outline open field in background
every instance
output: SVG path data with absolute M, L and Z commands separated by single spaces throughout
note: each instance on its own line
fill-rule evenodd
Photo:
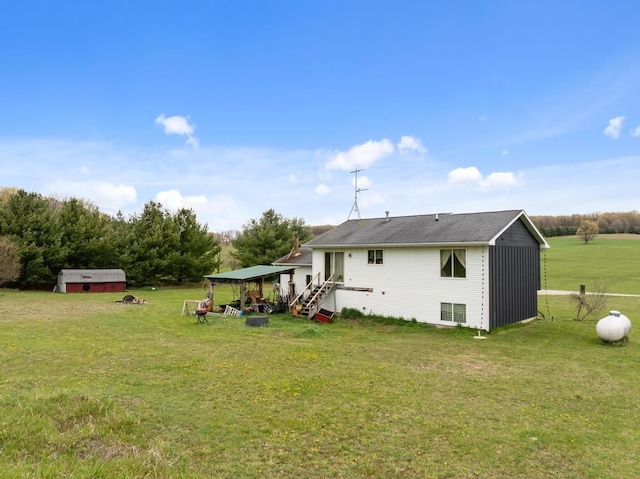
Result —
M 592 290 L 592 286 L 596 283 L 605 288 L 609 293 L 640 294 L 640 235 L 600 235 L 586 245 L 578 238 L 574 236 L 546 238 L 551 248 L 542 253 L 542 273 L 543 289 L 558 290 L 579 291 L 581 283 L 587 287 L 587 291 Z M 545 289 L 545 271 L 547 287 Z
M 203 325 L 180 315 L 183 301 L 204 298 L 202 287 L 131 291 L 150 303 L 141 305 L 116 304 L 123 294 L 61 294 L 0 290 L 0 478 L 122 477 L 195 478 L 388 478 L 634 478 L 640 468 L 640 389 L 637 382 L 640 363 L 640 297 L 609 297 L 607 308 L 621 310 L 634 323 L 629 340 L 614 346 L 602 344 L 594 331 L 597 318 L 578 323 L 568 296 L 540 296 L 539 308 L 546 318 L 498 330 L 481 340 L 472 338 L 477 332 L 464 329 L 439 329 L 408 323 L 396 326 L 341 320 L 327 326 L 286 315 L 271 316 L 269 328 L 247 328 L 242 317 L 215 318 Z M 547 253 L 549 289 L 577 289 L 587 275 L 607 284 L 609 291 L 635 293 L 638 285 L 631 263 L 640 241 L 599 239 L 585 246 L 566 238 L 551 238 L 552 249 Z M 216 304 L 233 300 L 231 289 L 216 287 Z M 598 263 L 606 257 L 606 269 Z

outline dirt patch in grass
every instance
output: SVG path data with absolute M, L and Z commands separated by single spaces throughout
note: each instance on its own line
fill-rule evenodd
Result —
M 60 296 L 53 296 L 43 301 L 42 296 L 38 298 L 27 296 L 23 301 L 18 304 L 9 302 L 7 303 L 0 301 L 0 321 L 19 320 L 54 320 L 92 315 L 113 313 L 129 307 L 145 307 L 145 305 L 129 305 L 119 304 L 114 301 L 97 300 L 91 301 L 71 301 Z
M 450 359 L 443 361 L 438 360 L 431 362 L 418 362 L 407 365 L 408 369 L 420 373 L 437 373 L 440 375 L 485 377 L 495 377 L 504 375 L 510 373 L 505 372 L 504 368 L 496 363 L 477 356 L 463 356 L 457 355 L 454 362 Z

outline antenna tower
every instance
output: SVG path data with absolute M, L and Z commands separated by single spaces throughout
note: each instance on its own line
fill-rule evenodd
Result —
M 357 219 L 361 219 L 360 213 L 357 201 L 358 197 L 358 193 L 362 191 L 366 191 L 367 189 L 358 188 L 358 173 L 364 169 L 355 169 L 349 173 L 355 174 L 355 186 L 354 203 L 347 219 L 347 220 L 351 219 L 351 214 L 355 212 L 357 216 Z

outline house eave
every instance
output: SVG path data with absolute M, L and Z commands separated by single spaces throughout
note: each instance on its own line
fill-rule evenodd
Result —
M 396 248 L 419 247 L 453 247 L 484 246 L 492 244 L 486 241 L 477 241 L 475 242 L 444 242 L 422 243 L 381 243 L 359 244 L 329 244 L 308 246 L 309 248 L 316 249 L 352 249 L 375 248 Z

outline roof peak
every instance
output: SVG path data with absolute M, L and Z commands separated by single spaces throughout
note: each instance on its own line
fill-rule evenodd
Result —
M 479 215 L 506 213 L 519 213 L 525 211 L 521 209 L 507 209 L 505 210 L 486 211 L 464 212 L 460 212 L 456 213 L 452 212 L 442 212 L 418 214 L 393 216 L 389 214 L 385 214 L 385 216 L 366 218 L 359 218 L 346 220 L 351 222 L 355 221 L 382 220 L 397 218 L 409 218 L 432 217 L 436 217 Z

